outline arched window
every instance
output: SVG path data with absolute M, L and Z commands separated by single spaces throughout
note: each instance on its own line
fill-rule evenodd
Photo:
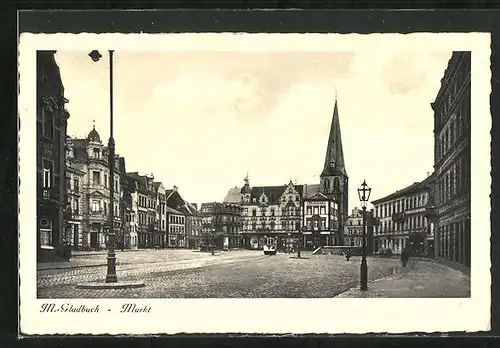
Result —
M 339 191 L 339 186 L 340 186 L 339 182 L 339 178 L 335 177 L 337 178 L 334 178 L 334 191 L 337 192 Z
M 330 187 L 330 181 L 327 177 L 324 181 L 324 187 L 325 191 L 329 191 Z

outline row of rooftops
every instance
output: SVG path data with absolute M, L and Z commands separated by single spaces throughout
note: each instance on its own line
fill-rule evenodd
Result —
M 263 194 L 267 196 L 269 205 L 279 205 L 281 202 L 281 198 L 290 185 L 270 186 L 261 186 L 249 187 L 248 182 L 242 187 L 230 188 L 224 200 L 225 203 L 242 204 L 242 195 L 246 194 L 250 194 L 250 203 L 260 203 L 260 198 Z M 380 198 L 371 202 L 373 204 L 377 204 L 392 200 L 404 196 L 418 193 L 429 189 L 435 174 L 430 174 L 423 180 L 412 184 L 387 196 Z M 311 200 L 321 198 L 327 199 L 327 197 L 320 192 L 320 185 L 312 184 L 296 185 L 292 185 L 303 200 Z
M 250 187 L 246 185 L 242 187 L 236 187 L 229 189 L 229 190 L 224 200 L 225 203 L 240 204 L 242 203 L 242 194 L 250 193 L 250 200 L 251 204 L 255 198 L 256 203 L 260 202 L 260 196 L 265 195 L 268 199 L 267 204 L 272 205 L 276 205 L 281 203 L 281 197 L 291 185 L 299 195 L 301 199 L 306 199 L 313 198 L 320 194 L 319 189 L 320 185 L 316 184 L 309 184 L 299 185 L 290 183 L 285 185 L 275 186 L 258 186 Z
M 430 190 L 430 186 L 433 184 L 434 174 L 430 174 L 423 180 L 419 182 L 415 182 L 412 184 L 402 189 L 398 190 L 393 193 L 379 199 L 370 202 L 375 205 L 414 194 L 420 193 L 427 190 Z

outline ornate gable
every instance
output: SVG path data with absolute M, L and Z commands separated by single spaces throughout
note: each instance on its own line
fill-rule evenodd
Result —
M 269 197 L 265 194 L 264 189 L 263 191 L 259 198 L 259 204 L 262 206 L 264 206 L 268 205 L 269 201 Z
M 286 187 L 284 191 L 281 196 L 281 206 L 283 207 L 298 206 L 300 205 L 300 195 L 292 181 L 290 180 L 289 184 Z

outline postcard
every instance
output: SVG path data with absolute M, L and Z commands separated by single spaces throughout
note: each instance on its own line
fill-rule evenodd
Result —
M 21 34 L 19 45 L 19 270 L 20 334 L 118 334 L 133 335 L 191 333 L 332 334 L 484 331 L 490 328 L 490 253 L 490 34 L 482 33 L 346 34 L 189 33 L 169 34 Z

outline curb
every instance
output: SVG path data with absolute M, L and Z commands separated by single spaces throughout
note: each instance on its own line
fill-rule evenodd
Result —
M 105 255 L 107 254 L 107 251 L 101 251 L 99 252 L 85 252 L 79 253 L 79 252 L 72 254 L 72 258 L 75 257 L 86 256 Z M 115 250 L 116 253 L 121 253 L 136 252 L 146 250 L 155 250 L 153 249 L 128 249 L 130 250 L 125 250 L 123 251 L 119 250 Z
M 86 265 L 70 266 L 61 266 L 46 268 L 37 268 L 37 271 L 59 270 L 68 269 L 76 269 L 94 267 L 100 267 L 107 266 L 107 264 L 94 264 L 90 265 Z
M 81 289 L 93 289 L 97 290 L 112 289 L 131 289 L 145 287 L 145 283 L 143 282 L 116 282 L 114 283 L 94 283 L 78 284 L 77 283 L 76 288 Z
M 368 286 L 375 283 L 387 278 L 401 275 L 402 273 L 402 267 L 400 266 L 396 266 L 394 267 L 393 268 L 393 272 L 390 274 L 373 280 L 368 282 Z M 334 298 L 341 296 L 343 294 L 349 293 L 354 291 L 359 292 L 359 284 L 355 287 L 353 287 L 345 291 L 339 293 L 334 296 Z
M 37 268 L 37 272 L 40 271 L 61 270 L 66 270 L 77 269 L 95 267 L 106 267 L 108 263 L 104 263 L 100 264 L 80 265 L 70 266 L 72 265 L 63 265 L 54 267 L 44 268 Z M 133 262 L 127 262 L 121 263 L 117 262 L 115 266 L 120 266 L 131 265 L 136 264 Z M 147 264 L 156 263 L 159 261 L 150 261 L 146 262 L 140 262 L 143 264 Z M 175 260 L 176 262 L 181 261 L 186 261 L 190 259 L 181 259 L 179 260 Z M 222 256 L 220 255 L 224 253 L 216 253 L 216 254 L 212 256 Z

